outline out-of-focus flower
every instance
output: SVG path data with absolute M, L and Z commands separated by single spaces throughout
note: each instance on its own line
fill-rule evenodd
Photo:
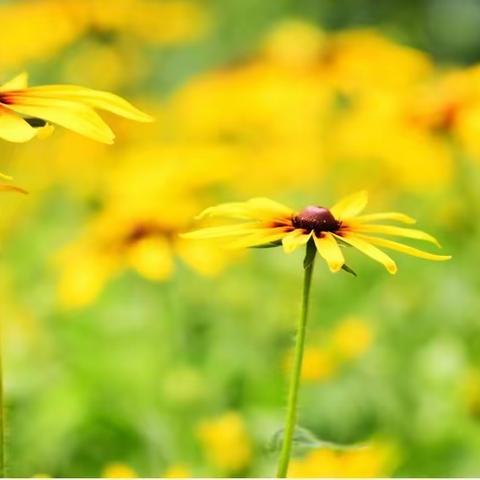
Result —
M 124 463 L 119 462 L 115 462 L 107 465 L 104 469 L 101 476 L 103 478 L 137 478 L 138 474 L 128 465 Z
M 341 32 L 333 36 L 326 47 L 323 60 L 324 67 L 331 82 L 343 92 L 356 93 L 360 91 L 382 88 L 393 89 L 397 91 L 407 88 L 428 77 L 433 72 L 433 65 L 428 55 L 418 50 L 393 42 L 380 33 L 370 29 L 359 29 Z
M 252 445 L 243 419 L 237 412 L 228 412 L 218 417 L 202 421 L 197 428 L 197 434 L 203 448 L 205 455 L 213 466 L 222 472 L 233 474 L 240 471 L 248 466 L 252 457 Z
M 450 256 L 436 255 L 389 240 L 370 235 L 377 234 L 402 237 L 426 241 L 439 246 L 437 240 L 423 231 L 375 223 L 384 220 L 391 220 L 409 224 L 416 223 L 413 219 L 403 214 L 394 212 L 360 215 L 366 206 L 368 199 L 366 191 L 362 191 L 342 199 L 330 209 L 317 206 L 309 206 L 298 212 L 266 198 L 255 198 L 245 202 L 227 203 L 205 209 L 197 218 L 201 219 L 218 218 L 232 220 L 243 220 L 243 223 L 232 223 L 220 226 L 207 227 L 183 235 L 184 238 L 208 240 L 222 239 L 229 248 L 245 248 L 259 246 L 282 244 L 284 251 L 289 253 L 313 240 L 319 254 L 327 263 L 332 272 L 337 272 L 346 264 L 340 246 L 346 244 L 353 247 L 384 266 L 390 274 L 395 274 L 397 270 L 396 263 L 377 246 L 398 251 L 410 255 L 430 260 L 438 261 L 449 260 Z
M 0 17 L 4 20 L 5 24 L 0 32 L 0 65 L 4 68 L 16 68 L 28 61 L 47 59 L 73 43 L 79 43 L 84 39 L 95 38 L 104 43 L 118 43 L 121 50 L 126 43 L 132 45 L 139 42 L 142 47 L 146 44 L 163 45 L 170 45 L 198 38 L 208 27 L 208 16 L 204 8 L 196 2 L 185 0 L 171 0 L 159 2 L 154 0 L 73 0 L 22 0 L 14 3 L 0 6 Z M 32 41 L 32 32 L 35 32 L 35 41 Z
M 329 448 L 322 448 L 310 451 L 304 458 L 292 460 L 290 466 L 288 476 L 292 478 L 338 477 L 349 478 L 387 477 L 393 469 L 395 461 L 394 458 L 394 452 L 391 446 L 386 444 L 382 444 L 377 442 L 367 446 L 337 451 Z
M 301 377 L 302 381 L 310 382 L 315 381 L 325 381 L 331 378 L 335 374 L 337 367 L 337 363 L 335 357 L 329 349 L 312 346 L 309 346 L 305 348 L 302 366 Z M 290 371 L 292 364 L 292 351 L 286 356 L 286 369 Z
M 72 307 L 85 305 L 93 301 L 102 290 L 106 282 L 126 268 L 132 268 L 144 277 L 156 281 L 165 281 L 173 274 L 177 256 L 202 275 L 215 275 L 222 269 L 229 255 L 212 246 L 180 238 L 178 234 L 188 228 L 195 211 L 197 211 L 202 192 L 225 178 L 226 172 L 221 159 L 215 169 L 212 163 L 205 162 L 205 155 L 209 156 L 211 162 L 215 162 L 215 158 L 222 154 L 213 150 L 192 149 L 179 147 L 146 147 L 142 149 L 136 148 L 125 160 L 125 164 L 109 177 L 109 184 L 105 186 L 104 206 L 85 228 L 81 238 L 69 245 L 58 255 L 61 274 L 59 289 L 61 302 L 66 306 Z
M 71 85 L 54 85 L 34 87 L 27 87 L 27 74 L 21 74 L 0 87 L 0 138 L 15 142 L 24 142 L 30 140 L 38 133 L 35 127 L 45 127 L 48 122 L 56 124 L 103 143 L 113 143 L 114 135 L 108 126 L 95 111 L 95 107 L 133 120 L 143 122 L 151 122 L 152 118 L 134 107 L 125 100 L 113 94 L 109 93 Z
M 188 467 L 182 464 L 175 464 L 170 466 L 161 474 L 161 478 L 192 478 L 192 473 Z
M 373 333 L 371 327 L 362 318 L 356 317 L 348 317 L 339 323 L 339 324 L 332 333 L 331 337 L 332 347 L 336 354 L 343 358 L 348 360 L 357 358 L 365 353 L 371 345 L 373 338 Z

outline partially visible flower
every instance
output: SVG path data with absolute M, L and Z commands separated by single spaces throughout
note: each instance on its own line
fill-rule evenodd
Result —
M 190 470 L 185 465 L 181 464 L 174 464 L 169 467 L 162 473 L 161 477 L 164 478 L 192 478 L 192 474 Z
M 104 469 L 101 476 L 103 478 L 137 478 L 138 474 L 128 465 L 124 463 L 119 462 L 115 462 L 107 465 Z
M 75 132 L 103 143 L 113 143 L 115 136 L 109 127 L 94 110 L 98 108 L 135 121 L 146 122 L 153 121 L 150 116 L 142 112 L 120 97 L 108 92 L 99 91 L 72 85 L 55 85 L 32 87 L 28 87 L 28 76 L 24 73 L 4 84 L 0 88 L 0 138 L 13 142 L 25 142 L 30 140 L 38 134 L 38 128 L 48 127 L 49 123 L 60 125 Z
M 206 456 L 211 464 L 222 472 L 227 473 L 234 473 L 240 471 L 248 466 L 252 457 L 252 445 L 243 418 L 237 413 L 232 411 L 224 414 L 216 418 L 202 421 L 197 428 L 197 433 Z
M 381 444 L 377 442 L 363 447 L 341 450 L 335 450 L 331 448 L 321 448 L 313 450 L 307 454 L 304 458 L 292 460 L 289 470 L 289 477 L 296 478 L 341 477 L 345 478 L 386 477 L 390 474 L 393 469 L 395 462 L 395 454 L 392 446 L 385 444 Z
M 388 220 L 411 224 L 416 221 L 405 214 L 394 212 L 360 215 L 367 203 L 368 198 L 365 190 L 344 198 L 330 209 L 318 206 L 308 206 L 298 213 L 288 207 L 266 198 L 255 198 L 245 202 L 227 203 L 205 209 L 197 218 L 222 218 L 230 220 L 242 220 L 242 223 L 230 223 L 226 225 L 206 227 L 183 235 L 184 238 L 209 240 L 216 239 L 223 239 L 229 248 L 243 248 L 259 246 L 273 246 L 282 244 L 285 252 L 289 253 L 313 240 L 319 254 L 327 263 L 332 272 L 338 272 L 345 264 L 345 259 L 340 246 L 351 246 L 383 265 L 389 273 L 395 274 L 397 270 L 396 264 L 390 257 L 377 247 L 382 247 L 425 259 L 437 261 L 449 260 L 450 256 L 432 254 L 394 241 L 370 235 L 380 234 L 422 240 L 438 245 L 437 239 L 420 230 L 376 223 L 384 220 Z

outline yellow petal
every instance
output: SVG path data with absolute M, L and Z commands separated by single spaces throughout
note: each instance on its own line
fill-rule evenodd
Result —
M 0 91 L 20 90 L 28 87 L 28 75 L 26 72 L 22 72 L 22 73 L 18 75 L 9 81 L 4 84 L 0 86 Z
M 379 249 L 374 246 L 367 241 L 357 236 L 358 235 L 349 234 L 341 237 L 334 235 L 338 238 L 349 244 L 371 258 L 384 265 L 388 272 L 392 274 L 395 274 L 397 270 L 397 267 L 394 261 L 386 254 Z
M 393 241 L 381 238 L 378 238 L 359 234 L 358 237 L 370 243 L 389 249 L 398 251 L 405 254 L 429 260 L 436 261 L 445 261 L 451 259 L 452 257 L 448 255 L 441 255 L 433 254 Z
M 37 98 L 24 95 L 15 95 L 12 99 L 14 103 L 9 104 L 7 108 L 24 115 L 43 119 L 48 121 L 54 123 L 100 142 L 109 144 L 113 143 L 114 135 L 109 127 L 98 115 L 93 109 L 80 103 L 66 100 Z
M 92 107 L 108 111 L 120 116 L 141 122 L 149 122 L 154 121 L 152 117 L 138 109 L 124 99 L 112 93 L 103 91 L 99 91 L 83 87 L 71 85 L 51 85 L 47 86 L 30 87 L 27 94 L 44 98 L 55 98 L 80 102 Z
M 279 203 L 264 197 L 257 197 L 244 202 L 230 202 L 207 208 L 196 217 L 199 219 L 214 217 L 219 217 L 243 219 L 266 220 L 287 219 L 293 215 L 293 211 L 289 208 Z
M 333 272 L 337 272 L 341 269 L 345 262 L 343 254 L 338 244 L 332 234 L 328 233 L 323 233 L 321 237 L 313 236 L 314 241 L 318 252 L 327 263 L 329 268 Z
M 262 245 L 268 244 L 268 243 L 280 240 L 287 234 L 283 229 L 275 229 L 265 229 L 264 232 L 251 234 L 243 238 L 233 241 L 226 246 L 229 248 L 235 249 L 240 248 L 245 248 Z
M 367 191 L 363 190 L 344 198 L 337 203 L 330 209 L 335 218 L 340 220 L 356 216 L 366 207 L 368 200 L 368 196 Z
M 174 266 L 171 249 L 167 240 L 162 237 L 150 237 L 141 240 L 133 244 L 129 250 L 128 255 L 128 263 L 141 275 L 152 280 L 163 280 L 169 277 L 172 273 Z
M 32 127 L 19 116 L 10 110 L 0 105 L 0 138 L 11 142 L 20 143 L 26 142 L 35 137 L 36 133 L 35 129 Z
M 310 238 L 312 234 L 311 232 L 307 234 L 302 230 L 295 230 L 285 235 L 282 239 L 283 250 L 287 253 L 291 253 L 297 248 L 302 245 L 306 244 Z
M 0 191 L 9 191 L 25 194 L 29 193 L 27 191 L 19 187 L 13 185 L 7 184 L 0 184 Z
M 238 224 L 215 227 L 208 227 L 182 234 L 180 234 L 180 237 L 190 239 L 208 239 L 232 236 L 243 235 L 256 232 L 263 230 L 262 225 L 257 222 Z
M 432 236 L 420 230 L 399 227 L 386 225 L 354 225 L 351 227 L 351 231 L 361 233 L 376 233 L 388 235 L 397 236 L 414 239 L 427 241 L 434 244 L 440 248 L 440 243 Z
M 374 222 L 380 220 L 391 220 L 400 222 L 408 224 L 412 224 L 417 223 L 415 219 L 409 216 L 402 213 L 394 212 L 386 212 L 382 213 L 368 214 L 355 217 L 355 222 L 365 223 Z

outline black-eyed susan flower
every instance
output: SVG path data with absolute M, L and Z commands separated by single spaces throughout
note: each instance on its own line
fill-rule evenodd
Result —
M 319 254 L 327 263 L 332 272 L 338 272 L 345 264 L 345 258 L 341 246 L 351 246 L 383 265 L 389 273 L 396 274 L 397 266 L 393 259 L 378 247 L 397 251 L 429 260 L 439 261 L 448 260 L 450 256 L 434 254 L 377 236 L 382 235 L 420 240 L 439 245 L 435 238 L 420 230 L 379 223 L 385 221 L 392 221 L 407 224 L 415 223 L 414 219 L 402 213 L 390 212 L 360 215 L 366 206 L 368 199 L 366 191 L 361 191 L 345 198 L 337 203 L 330 209 L 318 206 L 308 206 L 297 212 L 281 204 L 266 198 L 254 198 L 245 202 L 227 203 L 205 209 L 197 218 L 224 218 L 244 221 L 240 223 L 231 223 L 227 225 L 206 227 L 186 234 L 183 237 L 195 239 L 224 239 L 228 247 L 235 248 L 254 247 L 281 244 L 285 252 L 289 253 L 312 240 Z
M 306 245 L 301 314 L 299 320 L 292 366 L 287 408 L 285 427 L 281 432 L 282 444 L 277 471 L 277 478 L 286 478 L 288 472 L 297 416 L 298 394 L 302 372 L 310 292 L 315 257 L 317 252 L 326 262 L 333 273 L 343 269 L 354 273 L 346 264 L 341 246 L 352 246 L 374 260 L 384 265 L 389 273 L 394 274 L 397 270 L 396 264 L 380 247 L 431 260 L 448 260 L 450 256 L 432 254 L 376 235 L 396 236 L 425 241 L 438 245 L 437 239 L 420 230 L 379 223 L 383 221 L 394 221 L 409 224 L 416 223 L 412 218 L 402 213 L 390 212 L 360 215 L 368 203 L 367 191 L 361 191 L 345 198 L 337 203 L 330 209 L 316 205 L 308 206 L 297 213 L 288 207 L 266 198 L 254 198 L 245 202 L 227 203 L 208 208 L 199 215 L 199 219 L 223 218 L 229 220 L 228 225 L 210 226 L 182 235 L 191 239 L 211 239 L 224 240 L 230 248 L 265 247 L 282 245 L 286 253 L 292 252 L 299 247 Z
M 23 73 L 0 87 L 0 138 L 14 142 L 25 142 L 30 140 L 45 128 L 51 128 L 49 124 L 56 124 L 97 141 L 109 144 L 113 143 L 115 136 L 110 128 L 95 111 L 95 109 L 105 110 L 129 119 L 142 122 L 153 121 L 150 116 L 142 112 L 125 100 L 115 94 L 72 85 L 55 85 L 28 87 L 28 76 Z

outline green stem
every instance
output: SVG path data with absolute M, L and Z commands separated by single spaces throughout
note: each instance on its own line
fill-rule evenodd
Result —
M 297 416 L 298 393 L 300 383 L 305 341 L 311 282 L 316 250 L 313 242 L 308 242 L 304 265 L 304 275 L 301 314 L 299 320 L 295 346 L 294 361 L 288 395 L 287 412 L 282 447 L 279 459 L 276 478 L 286 478 L 288 470 Z

